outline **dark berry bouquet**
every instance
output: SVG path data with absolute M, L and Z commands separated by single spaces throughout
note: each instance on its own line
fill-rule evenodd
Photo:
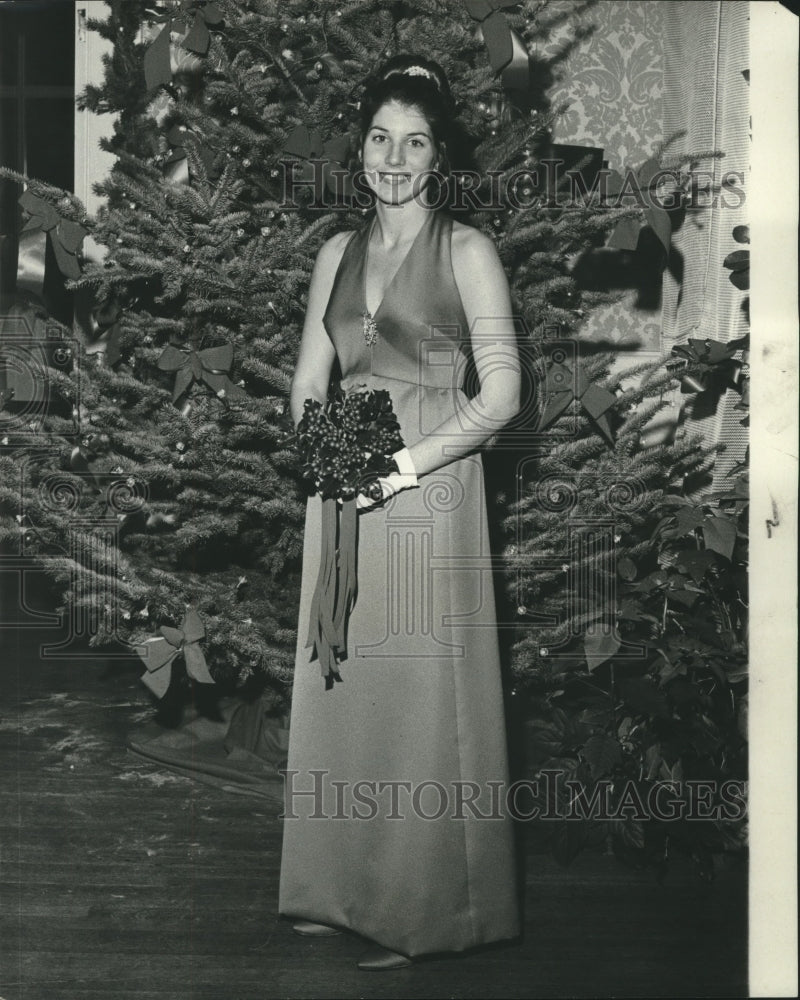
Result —
M 404 447 L 398 420 L 394 412 L 390 394 L 385 389 L 355 389 L 347 392 L 338 387 L 325 404 L 311 399 L 305 399 L 304 412 L 295 433 L 295 444 L 301 460 L 303 477 L 312 483 L 323 499 L 352 500 L 359 492 L 378 500 L 381 495 L 378 477 L 399 471 L 392 455 Z

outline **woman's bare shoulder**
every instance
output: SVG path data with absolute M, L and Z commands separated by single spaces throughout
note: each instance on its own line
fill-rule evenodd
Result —
M 468 278 L 472 274 L 483 269 L 489 262 L 493 264 L 499 260 L 495 245 L 491 238 L 475 228 L 453 220 L 451 252 L 453 266 L 456 274 L 463 274 Z
M 346 247 L 355 231 L 349 230 L 334 234 L 323 243 L 318 252 L 316 262 L 317 269 L 325 271 L 335 271 L 338 267 Z

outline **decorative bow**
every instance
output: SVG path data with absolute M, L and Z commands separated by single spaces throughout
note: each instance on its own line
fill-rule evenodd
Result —
M 88 231 L 78 224 L 63 218 L 51 204 L 28 189 L 19 199 L 19 204 L 29 216 L 22 229 L 19 246 L 19 258 L 17 287 L 26 289 L 38 299 L 42 299 L 45 274 L 46 241 L 49 234 L 58 267 L 65 277 L 74 279 L 80 277 L 81 271 L 77 257 L 77 253 Z
M 547 368 L 545 379 L 545 395 L 544 410 L 539 425 L 539 430 L 543 430 L 554 422 L 564 411 L 574 399 L 578 399 L 584 409 L 608 441 L 613 445 L 614 441 L 608 420 L 607 411 L 616 403 L 616 397 L 606 389 L 589 381 L 581 367 L 577 366 L 574 372 L 566 364 L 554 363 Z
M 219 8 L 212 2 L 202 5 L 194 0 L 180 0 L 180 14 L 174 17 L 171 11 L 150 10 L 149 15 L 153 21 L 166 21 L 165 26 L 148 48 L 144 57 L 144 69 L 146 85 L 149 91 L 163 84 L 168 85 L 173 81 L 170 62 L 170 35 L 174 29 L 189 28 L 187 33 L 180 43 L 182 47 L 200 55 L 206 55 L 210 42 L 209 25 L 215 27 L 223 21 L 223 15 Z
M 337 168 L 344 168 L 351 143 L 347 135 L 343 135 L 324 140 L 318 129 L 310 129 L 301 124 L 295 128 L 286 141 L 281 159 L 295 161 L 299 161 L 300 169 L 295 173 L 296 180 L 311 181 L 315 176 L 315 167 L 311 160 L 323 160 L 323 176 L 329 190 L 347 195 L 349 191 L 349 177 L 339 178 L 332 176 L 332 169 Z
M 500 75 L 502 85 L 508 89 L 528 93 L 530 84 L 530 68 L 529 55 L 524 43 L 518 34 L 509 27 L 501 10 L 518 5 L 519 0 L 466 0 L 467 11 L 472 18 L 480 23 L 480 29 L 487 49 L 490 62 L 495 73 Z
M 188 350 L 169 345 L 164 350 L 157 363 L 161 371 L 172 371 L 176 373 L 173 397 L 173 403 L 189 388 L 193 381 L 205 383 L 216 395 L 223 391 L 228 398 L 246 398 L 246 392 L 231 381 L 228 375 L 233 361 L 234 349 L 232 343 L 197 351 L 193 349 Z
M 747 405 L 749 392 L 747 382 L 749 371 L 747 364 L 733 357 L 740 350 L 746 350 L 749 338 L 745 336 L 726 343 L 719 342 L 708 338 L 703 340 L 690 338 L 685 345 L 674 345 L 671 354 L 686 360 L 697 371 L 681 375 L 681 393 L 701 393 L 713 390 L 720 393 L 729 388 L 737 390 L 742 397 L 742 404 Z
M 171 664 L 176 657 L 182 654 L 188 675 L 200 683 L 215 683 L 207 667 L 204 654 L 198 642 L 205 637 L 204 625 L 195 609 L 188 605 L 181 628 L 163 625 L 159 629 L 161 636 L 151 637 L 133 648 L 146 665 L 146 672 L 141 679 L 153 692 L 157 697 L 162 698 L 168 690 L 171 678 Z

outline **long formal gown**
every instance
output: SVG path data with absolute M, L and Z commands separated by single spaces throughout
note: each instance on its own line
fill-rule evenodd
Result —
M 464 949 L 518 935 L 519 921 L 511 823 L 502 804 L 508 777 L 497 630 L 481 457 L 473 452 L 419 479 L 419 488 L 402 491 L 384 505 L 359 513 L 358 593 L 347 633 L 347 658 L 340 663 L 341 681 L 327 691 L 319 667 L 306 645 L 310 607 L 320 561 L 320 498 L 308 501 L 288 761 L 279 908 L 282 914 L 346 928 L 407 956 Z M 378 340 L 369 346 L 364 334 L 367 255 L 373 221 L 351 234 L 338 269 L 323 322 L 339 357 L 344 388 L 364 386 L 389 390 L 408 447 L 433 431 L 467 401 L 461 387 L 470 333 L 451 265 L 452 220 L 432 209 L 374 313 Z M 463 801 L 475 797 L 475 810 Z

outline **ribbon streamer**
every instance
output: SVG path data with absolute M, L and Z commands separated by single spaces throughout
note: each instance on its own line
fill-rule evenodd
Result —
M 547 368 L 545 379 L 545 405 L 538 429 L 543 430 L 554 422 L 566 409 L 574 399 L 578 399 L 586 412 L 612 446 L 614 442 L 606 412 L 616 403 L 616 397 L 606 389 L 589 381 L 581 367 L 577 366 L 574 372 L 565 364 L 554 364 Z
M 524 43 L 518 34 L 509 27 L 501 10 L 518 5 L 518 0 L 466 0 L 466 5 L 469 15 L 480 24 L 480 28 L 493 71 L 500 76 L 502 85 L 506 88 L 528 94 L 530 87 L 530 64 L 529 55 Z
M 78 224 L 63 218 L 50 203 L 27 189 L 17 201 L 29 217 L 24 224 L 20 235 L 17 284 L 18 289 L 24 289 L 38 299 L 42 300 L 45 275 L 46 243 L 49 236 L 59 270 L 65 277 L 75 279 L 80 277 L 81 271 L 77 257 L 77 253 L 88 231 Z
M 338 501 L 333 498 L 326 498 L 321 503 L 321 557 L 317 583 L 312 600 L 306 648 L 312 647 L 311 661 L 318 658 L 327 691 L 342 679 L 338 669 L 339 660 L 346 658 L 347 625 L 357 594 L 357 577 L 356 570 L 358 539 L 358 512 L 355 498 L 343 502 L 340 509 Z
M 92 343 L 86 346 L 86 354 L 102 355 L 106 366 L 111 367 L 121 359 L 120 338 L 121 333 L 119 321 L 122 311 L 119 304 L 115 298 L 111 298 L 98 308 L 90 317 L 92 332 L 95 338 Z
M 173 394 L 173 404 L 195 381 L 205 383 L 215 394 L 224 389 L 226 397 L 238 399 L 247 398 L 247 394 L 242 388 L 231 381 L 228 375 L 232 365 L 234 350 L 232 343 L 197 351 L 193 349 L 188 350 L 169 345 L 165 348 L 157 363 L 160 370 L 177 372 Z
M 200 683 L 215 683 L 207 667 L 204 654 L 198 643 L 205 635 L 205 628 L 196 610 L 188 606 L 180 629 L 165 625 L 160 627 L 161 637 L 151 637 L 133 648 L 146 665 L 146 672 L 141 679 L 153 692 L 157 697 L 162 698 L 168 690 L 171 678 L 171 664 L 176 657 L 183 654 L 188 675 Z

